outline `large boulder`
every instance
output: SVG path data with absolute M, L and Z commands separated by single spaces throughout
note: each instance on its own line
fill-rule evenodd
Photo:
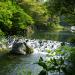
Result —
M 33 49 L 30 47 L 24 42 L 18 41 L 18 40 L 14 42 L 12 47 L 12 51 L 11 49 L 10 53 L 15 54 L 25 54 L 23 55 L 28 54 L 29 54 L 33 52 Z

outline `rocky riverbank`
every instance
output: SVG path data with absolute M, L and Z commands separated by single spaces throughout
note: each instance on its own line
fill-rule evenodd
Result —
M 5 41 L 5 44 L 1 42 L 0 45 L 0 49 L 8 49 L 9 50 L 13 53 L 19 53 L 17 54 L 21 53 L 20 54 L 32 53 L 34 49 L 34 53 L 40 52 L 45 53 L 49 50 L 54 50 L 58 48 L 63 44 L 65 45 L 66 44 L 70 44 L 66 42 L 63 43 L 58 41 L 46 40 L 32 39 L 18 38 L 19 39 L 13 38 L 11 39 L 9 39 Z M 30 51 L 30 52 L 29 53 L 29 51 Z

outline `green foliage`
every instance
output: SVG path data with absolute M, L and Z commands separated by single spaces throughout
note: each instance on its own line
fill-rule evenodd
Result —
M 46 2 L 47 6 L 47 8 L 48 8 L 50 13 L 53 14 L 59 14 L 57 15 L 64 14 L 69 14 L 67 13 L 71 14 L 69 13 L 74 13 L 75 4 L 74 6 L 75 1 L 73 0 L 61 0 L 63 1 L 57 0 L 47 0 L 47 4 Z
M 8 34 L 8 33 L 11 34 L 8 32 L 12 32 L 10 33 L 15 32 L 14 34 L 16 34 L 17 31 L 20 31 L 27 28 L 27 26 L 32 25 L 34 22 L 32 18 L 26 13 L 25 12 L 21 7 L 14 2 L 13 1 L 13 4 L 11 0 L 7 0 L 7 1 L 0 2 L 0 27 L 2 31 Z
M 74 68 L 75 67 L 75 47 L 69 47 L 69 46 L 62 46 L 59 48 L 53 51 L 53 50 L 52 51 L 50 50 L 50 53 L 47 55 L 47 59 L 45 60 L 41 56 L 38 63 L 38 65 L 42 66 L 44 70 L 46 70 L 48 72 L 48 71 L 53 72 L 53 73 L 57 71 L 57 72 L 59 72 L 59 75 L 63 72 L 65 73 L 65 75 L 74 75 L 73 73 L 74 73 L 75 70 Z M 43 64 L 45 64 L 43 65 Z M 40 64 L 39 64 L 40 63 Z M 45 65 L 45 66 L 44 66 Z M 71 70 L 72 69 L 72 70 Z
M 14 13 L 12 18 L 11 19 L 13 23 L 14 26 L 17 27 L 24 29 L 28 26 L 26 25 L 30 25 L 34 23 L 33 22 L 32 18 L 23 11 L 19 10 L 18 12 Z
M 22 35 L 26 33 L 28 26 L 33 27 L 32 25 L 36 26 L 33 28 L 42 29 L 49 29 L 49 27 L 52 28 L 56 28 L 56 27 L 60 28 L 59 25 L 60 21 L 60 17 L 57 15 L 52 13 L 56 13 L 52 11 L 56 10 L 52 7 L 51 10 L 47 10 L 49 6 L 47 5 L 49 4 L 46 4 L 40 1 L 34 0 L 3 0 L 1 1 L 0 2 L 0 29 L 7 35 L 9 35 L 22 34 Z M 54 3 L 53 1 L 52 5 Z M 49 20 L 50 18 L 51 20 L 51 21 Z M 51 13 L 48 12 L 50 11 Z
M 48 72 L 46 70 L 42 70 L 39 74 L 40 75 L 48 75 Z
M 61 0 L 63 1 L 59 0 L 47 0 L 46 5 L 49 12 L 51 16 L 55 15 L 60 17 L 62 15 L 66 16 L 65 17 L 64 21 L 69 23 L 69 25 L 75 25 L 75 20 L 74 22 L 75 16 L 75 3 L 74 5 L 75 1 L 73 0 Z M 57 20 L 57 19 L 56 18 L 56 20 Z
M 10 1 L 8 2 L 0 2 L 0 22 L 4 22 L 3 23 L 10 28 L 12 25 L 12 21 L 11 23 L 10 19 L 12 16 L 13 10 L 15 13 L 16 10 L 14 4 L 12 7 L 12 3 Z
M 71 38 L 70 38 L 67 40 L 71 43 L 75 43 L 75 38 L 73 37 Z
M 0 36 L 3 36 L 4 35 L 4 31 L 3 33 L 1 29 L 0 32 Z
M 70 54 L 69 59 L 74 65 L 75 63 L 75 47 L 74 47 L 70 49 Z
M 60 29 L 64 28 L 60 26 L 60 17 L 61 15 L 65 15 L 65 19 L 64 20 L 70 24 L 73 25 L 75 24 L 74 21 L 75 17 L 74 19 L 75 15 L 74 17 L 75 13 L 75 7 L 74 3 L 75 1 L 73 0 L 68 0 L 70 1 L 65 0 L 59 1 L 61 0 L 46 0 L 46 2 L 41 1 L 37 0 L 1 0 L 0 3 L 0 29 L 7 35 L 11 35 L 9 34 L 13 35 L 18 34 L 22 34 L 22 35 L 26 33 L 28 26 L 39 29 L 47 29 L 51 28 L 56 29 Z M 32 26 L 33 24 L 34 26 L 34 27 Z
M 43 69 L 47 70 L 47 66 L 46 62 L 44 62 L 42 57 L 40 57 L 38 64 L 39 65 L 43 67 Z
M 40 25 L 40 27 L 42 23 L 42 25 L 47 24 L 47 21 L 49 17 L 48 18 L 48 13 L 46 12 L 48 12 L 46 8 L 46 6 L 41 3 L 40 3 L 35 0 L 36 1 L 30 0 L 22 0 L 22 1 L 18 3 L 24 10 L 25 11 L 34 19 L 35 23 L 35 25 Z
M 64 18 L 64 22 L 65 20 L 68 24 L 69 22 L 69 25 L 71 25 L 75 26 L 75 15 L 74 14 L 70 14 L 68 15 Z
M 61 71 L 62 72 L 64 68 L 65 70 L 66 65 L 64 63 L 64 59 L 61 57 L 57 59 L 55 58 L 50 58 L 50 60 L 46 61 L 43 60 L 39 61 L 38 65 L 42 66 L 45 71 L 46 69 L 47 73 L 48 71 L 53 72 L 57 71 L 58 73 L 59 71 L 59 75 Z M 40 59 L 39 58 L 39 60 L 40 60 Z M 40 64 L 39 65 L 39 63 L 40 63 Z

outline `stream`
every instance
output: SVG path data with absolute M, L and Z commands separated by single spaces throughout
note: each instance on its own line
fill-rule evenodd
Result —
M 66 45 L 69 45 L 68 40 L 71 38 L 75 37 L 75 33 L 73 33 L 69 31 L 52 32 L 48 32 L 40 31 L 42 32 L 37 32 L 31 35 L 27 35 L 24 39 L 25 41 L 28 40 L 27 43 L 29 45 L 34 49 L 34 53 L 33 53 L 29 55 L 22 55 L 18 56 L 3 54 L 5 55 L 0 56 L 0 75 L 38 75 L 39 73 L 42 69 L 42 67 L 35 63 L 39 62 L 38 61 L 40 57 L 40 56 L 44 58 L 45 60 L 47 52 L 46 50 L 54 50 L 60 47 L 62 42 L 65 42 Z M 49 74 L 49 75 L 53 75 L 53 74 Z M 55 75 L 59 75 L 57 74 L 55 74 Z

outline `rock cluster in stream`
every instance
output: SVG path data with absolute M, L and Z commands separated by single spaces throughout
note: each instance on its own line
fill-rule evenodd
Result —
M 12 48 L 10 52 L 10 53 L 15 54 L 25 54 L 23 55 L 28 54 L 29 54 L 33 52 L 33 49 L 29 46 L 25 43 L 27 42 L 25 42 L 20 39 L 16 39 L 18 40 L 15 40 L 12 46 Z
M 9 47 L 11 47 L 12 48 L 12 51 L 11 51 L 12 53 L 18 53 L 19 54 L 20 53 L 20 54 L 26 54 L 26 53 L 29 53 L 29 52 L 26 52 L 30 50 L 30 53 L 31 53 L 32 49 L 34 50 L 34 53 L 37 53 L 37 52 L 45 52 L 46 54 L 47 50 L 54 50 L 58 48 L 62 45 L 66 43 L 58 42 L 58 41 L 51 41 L 51 40 L 40 40 L 38 39 L 36 40 L 36 39 L 30 40 L 30 39 L 20 39 L 17 41 L 14 40 L 14 42 L 13 41 L 10 43 Z M 29 49 L 29 50 L 28 49 Z
M 48 50 L 54 50 L 60 47 L 61 46 L 61 42 L 54 41 L 48 40 L 26 40 L 27 45 L 31 46 L 35 51 L 36 52 L 40 52 L 38 51 L 42 52 L 46 52 Z

